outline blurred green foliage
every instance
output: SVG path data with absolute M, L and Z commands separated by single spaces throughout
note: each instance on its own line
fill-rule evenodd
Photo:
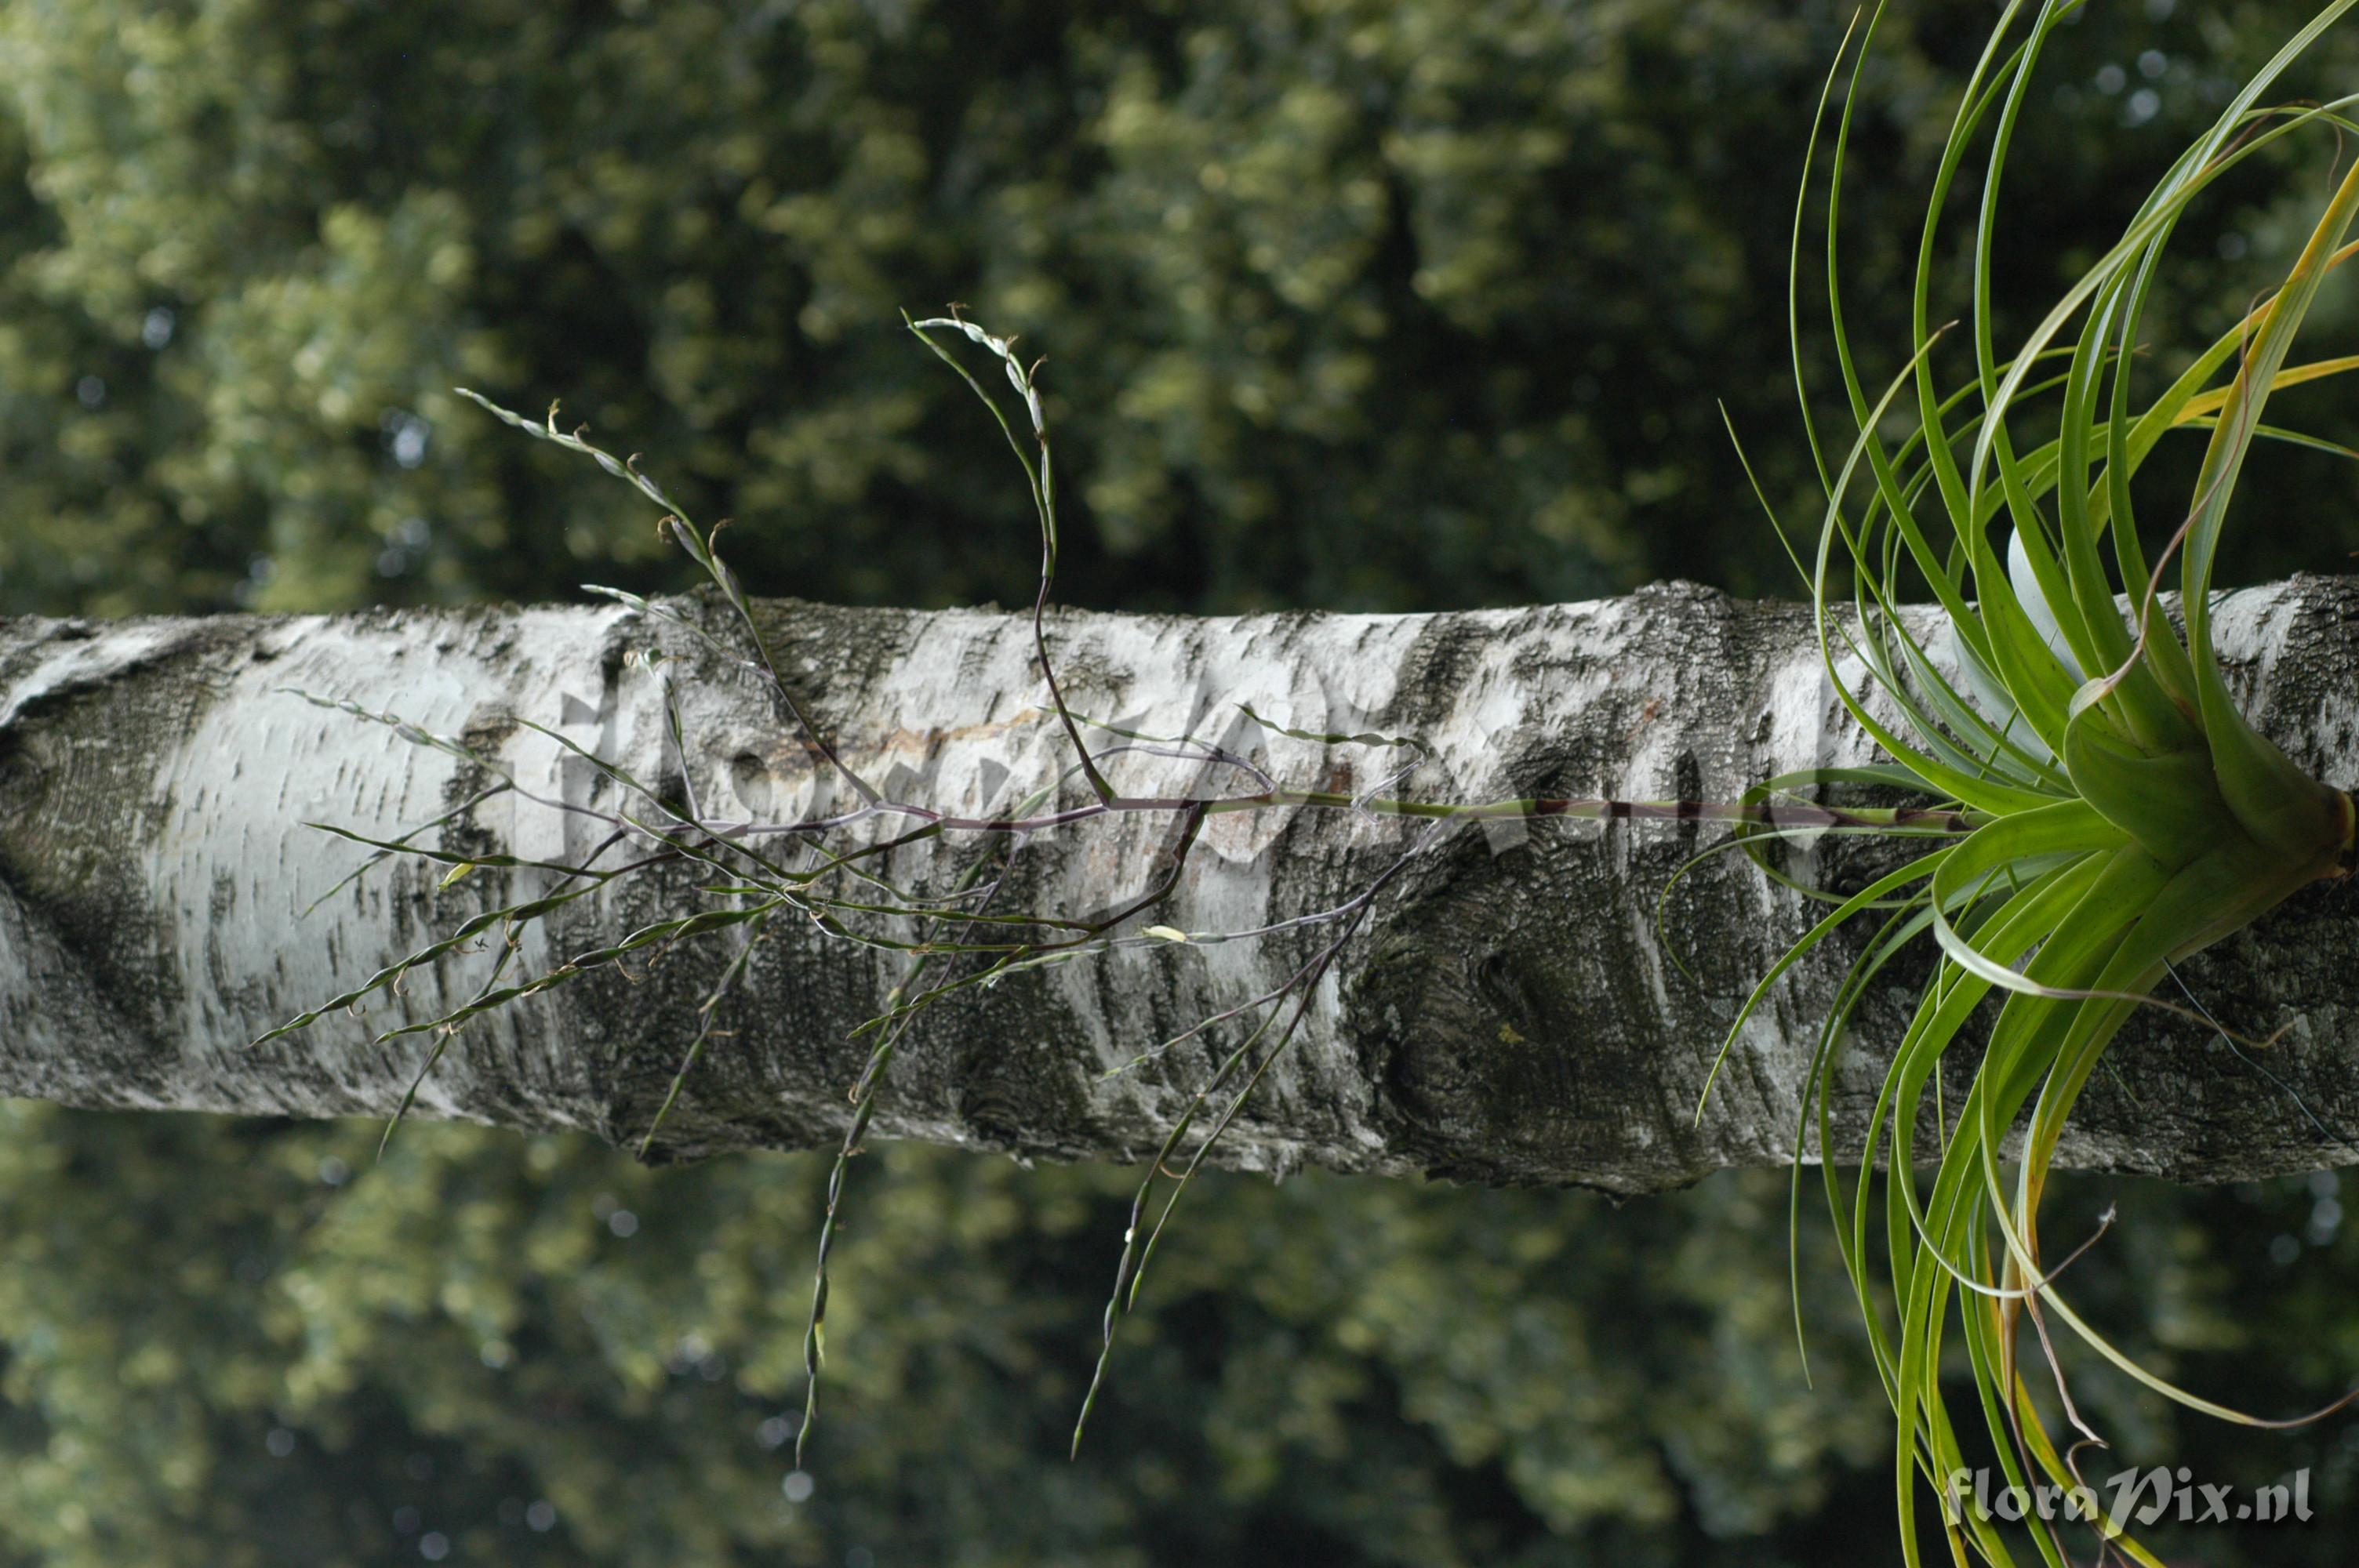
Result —
M 1044 1170 L 897 1146 L 863 1162 L 832 1315 L 832 1376 L 808 1473 L 791 1469 L 801 1326 L 824 1162 L 768 1155 L 652 1172 L 593 1143 L 415 1123 L 375 1165 L 375 1128 L 98 1116 L 0 1104 L 0 1563 L 70 1567 L 451 1563 L 1078 1564 L 1247 1563 L 1785 1565 L 1873 1560 L 1889 1548 L 1888 1433 L 1831 1244 L 1813 1225 L 1802 1280 L 1817 1387 L 1803 1385 L 1785 1289 L 1785 1180 L 1773 1172 L 1722 1176 L 1682 1196 L 1615 1206 L 1584 1194 L 1468 1191 L 1307 1175 L 1283 1184 L 1212 1177 L 1131 1325 L 1112 1400 L 1077 1464 L 1062 1456 L 1129 1184 L 1114 1169 Z M 2153 1184 L 2079 1182 L 2059 1193 L 2056 1223 L 2077 1227 L 2118 1197 L 2125 1220 L 2075 1271 L 2080 1299 L 2146 1346 L 2162 1370 L 2275 1409 L 2311 1400 L 2359 1359 L 2347 1296 L 2359 1260 L 2325 1184 L 2190 1195 Z M 2359 1423 L 2288 1436 L 2170 1421 L 2084 1368 L 2082 1403 L 2134 1459 L 2247 1486 L 2310 1464 L 2319 1523 L 2236 1537 L 2239 1562 L 2340 1564 L 2359 1492 Z
M 1787 228 L 1808 113 L 1850 6 L 1710 0 L 1292 0 L 1287 4 L 419 4 L 15 0 L 0 11 L 0 613 L 315 608 L 685 583 L 625 493 L 456 401 L 456 383 L 520 404 L 553 397 L 655 469 L 701 516 L 735 515 L 734 559 L 759 590 L 930 604 L 1028 593 L 1031 518 L 1003 451 L 895 317 L 955 297 L 1043 349 L 1071 504 L 1066 597 L 1103 606 L 1419 608 L 1601 594 L 1668 574 L 1771 592 L 1783 571 L 1719 426 L 1724 398 L 1779 506 L 1808 507 L 1783 330 Z M 821 1165 L 782 1156 L 654 1174 L 588 1144 L 417 1125 L 372 1167 L 374 1130 L 82 1115 L 0 1107 L 0 1564 L 495 1563 L 1757 1564 L 1858 1560 L 1888 1541 L 1883 1421 L 1827 1246 L 1804 1238 L 1816 1390 L 1792 1353 L 1780 1177 L 1743 1174 L 1618 1211 L 1583 1195 L 1221 1178 L 1169 1249 L 1082 1460 L 1060 1456 L 1122 1217 L 1119 1172 L 1038 1171 L 897 1148 L 862 1162 L 832 1321 L 833 1381 L 809 1476 L 787 1459 Z M 2077 1269 L 2083 1294 L 2169 1370 L 2290 1411 L 2359 1364 L 2358 1255 L 2326 1179 L 2215 1194 L 2082 1182 L 2054 1209 L 2122 1187 L 2129 1220 Z M 2302 5 L 2104 5 L 2061 36 L 2006 199 L 2008 308 L 2036 311 Z M 1927 165 L 1990 6 L 1902 4 L 1871 70 L 1844 229 L 1855 339 L 1889 343 Z M 2320 1524 L 2236 1537 L 2240 1562 L 2339 1563 L 2359 1496 L 2359 1425 L 2280 1437 L 2186 1424 L 2096 1379 L 2082 1391 L 2133 1457 L 2248 1486 L 2311 1464 Z M 2310 148 L 2221 193 L 2157 308 L 2157 360 L 2219 329 L 2302 230 L 2326 155 Z M 2327 457 L 2271 453 L 2249 573 L 2340 564 L 2354 481 Z M 2359 422 L 2314 395 L 2315 429 L 2359 439 Z M 2320 52 L 2322 81 L 2359 62 L 2349 35 Z M 2347 290 L 2319 311 L 2321 340 L 2354 322 Z
M 0 16 L 0 610 L 277 609 L 569 591 L 582 578 L 647 588 L 683 581 L 638 511 L 591 472 L 504 435 L 449 390 L 470 384 L 515 406 L 559 398 L 609 441 L 646 452 L 697 516 L 743 519 L 734 544 L 750 581 L 821 599 L 951 602 L 1027 592 L 1030 518 L 993 438 L 896 323 L 954 297 L 1054 355 L 1047 378 L 1073 495 L 1067 597 L 1103 606 L 1423 608 L 1593 595 L 1672 574 L 1767 591 L 1785 578 L 1718 422 L 1724 397 L 1780 504 L 1807 509 L 1810 477 L 1791 416 L 1782 298 L 1792 189 L 1812 103 L 1852 6 L 1654 0 L 1298 0 L 1292 4 L 625 4 L 14 1 Z M 2006 302 L 2036 311 L 2304 5 L 2104 5 L 2061 39 L 2007 195 Z M 1869 72 L 1846 229 L 1858 339 L 1888 344 L 1929 160 L 1992 14 L 1986 2 L 1900 5 Z M 2323 176 L 2324 143 L 2308 145 L 2210 203 L 2161 303 L 2158 348 L 2206 337 L 2242 306 Z M 2282 458 L 2310 517 L 2341 515 L 2355 492 L 2328 458 Z M 2296 523 L 2265 546 L 2270 572 L 2338 557 L 2331 527 Z M 2330 40 L 2305 88 L 2359 60 L 2349 38 Z

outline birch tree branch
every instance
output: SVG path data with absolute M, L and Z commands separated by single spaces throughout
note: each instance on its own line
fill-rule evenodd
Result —
M 489 869 L 440 887 L 447 867 L 396 858 L 332 892 L 369 852 L 307 821 L 387 839 L 463 806 L 493 781 L 462 760 L 289 693 L 292 687 L 464 738 L 518 783 L 416 840 L 461 854 L 568 860 L 595 845 L 597 821 L 524 796 L 613 811 L 614 786 L 527 719 L 694 802 L 704 816 L 777 823 L 823 814 L 845 788 L 799 741 L 775 697 L 674 629 L 617 607 L 505 608 L 291 618 L 0 622 L 0 1093 L 86 1106 L 313 1117 L 390 1114 L 434 1042 L 372 1036 L 466 1000 L 493 955 L 455 954 L 372 1006 L 255 1048 L 255 1037 L 553 872 Z M 1700 1121 L 1696 1098 L 1736 1002 L 1820 910 L 1731 852 L 1675 875 L 1727 830 L 1691 822 L 1470 824 L 1401 868 L 1310 1002 L 1301 1035 L 1228 1133 L 1223 1162 L 1648 1191 L 1790 1157 L 1814 1028 L 1855 945 L 1827 943 L 1745 1030 Z M 1427 616 L 1052 614 L 1049 640 L 1071 708 L 1129 731 L 1214 740 L 1291 784 L 1351 794 L 1381 784 L 1410 754 L 1289 738 L 1262 727 L 1418 737 L 1430 753 L 1391 794 L 1458 802 L 1532 795 L 1726 801 L 1774 773 L 1866 762 L 1873 753 L 1823 676 L 1809 611 L 1669 583 L 1614 601 Z M 924 1017 L 899 1051 L 874 1133 L 1061 1159 L 1144 1159 L 1237 1036 L 1218 1028 L 1119 1072 L 1159 1042 L 1277 986 L 1321 940 L 1299 927 L 1242 942 L 1155 940 L 960 993 Z M 2256 1056 L 2159 1012 L 2132 1025 L 2078 1112 L 2066 1163 L 2221 1181 L 2350 1162 L 2359 1119 L 2359 886 L 2327 883 L 2181 968 L 2202 1004 L 2245 1034 L 2285 1033 Z M 1021 617 L 987 610 L 917 612 L 766 601 L 761 611 L 783 670 L 852 768 L 895 796 L 987 817 L 1072 763 Z M 422 1085 L 419 1113 L 634 1141 L 647 1130 L 729 951 L 725 942 L 678 945 L 470 1022 Z M 908 958 L 772 922 L 657 1146 L 664 1157 L 833 1142 L 868 1047 L 850 1035 L 907 973 Z M 1417 824 L 1299 806 L 1209 817 L 1169 902 L 1128 923 L 1205 935 L 1276 925 L 1350 900 L 1400 860 Z M 2217 635 L 2261 728 L 2332 783 L 2359 777 L 2359 579 L 2308 578 L 2225 596 Z M 1178 814 L 1147 811 L 1027 835 L 1013 875 L 1028 907 L 1103 915 L 1170 874 Z M 712 872 L 673 867 L 613 883 L 533 929 L 519 962 L 544 970 L 692 901 Z M 1837 1072 L 1835 1157 L 1854 1147 L 1922 968 L 1894 975 L 1866 1004 Z M 1134 748 L 1103 763 L 1125 795 L 1233 794 L 1234 772 Z M 1785 847 L 1788 871 L 1848 890 L 1891 851 L 1866 839 L 1825 838 Z M 683 791 L 652 677 L 624 655 L 657 645 L 679 655 L 690 773 Z M 893 873 L 940 886 L 989 836 L 955 833 L 893 853 Z M 695 598 L 672 604 L 727 638 L 717 607 Z

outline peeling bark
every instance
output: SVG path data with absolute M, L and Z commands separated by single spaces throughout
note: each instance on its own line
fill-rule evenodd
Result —
M 256 1049 L 253 1038 L 547 873 L 487 871 L 441 890 L 438 867 L 391 861 L 302 915 L 365 851 L 303 826 L 321 819 L 384 838 L 447 811 L 482 785 L 463 762 L 285 693 L 293 687 L 464 736 L 546 794 L 592 801 L 606 785 L 519 719 L 546 724 L 647 779 L 670 777 L 653 681 L 623 655 L 659 643 L 682 656 L 694 787 L 706 809 L 778 821 L 818 809 L 831 788 L 762 690 L 657 624 L 611 606 L 0 625 L 0 1093 L 90 1106 L 314 1116 L 390 1113 L 431 1046 L 419 1036 L 373 1047 L 375 1031 L 464 1000 L 490 958 L 477 954 L 414 976 L 400 997 Z M 1301 1037 L 1230 1131 L 1225 1162 L 1649 1191 L 1790 1156 L 1813 1028 L 1854 946 L 1837 940 L 1800 968 L 1744 1033 L 1700 1123 L 1696 1097 L 1736 1000 L 1814 914 L 1733 853 L 1674 874 L 1724 831 L 1705 823 L 1467 827 L 1398 876 L 1312 1001 Z M 1349 790 L 1383 776 L 1381 757 L 1258 731 L 1234 704 L 1300 730 L 1418 735 L 1434 754 L 1397 792 L 1433 800 L 1538 795 L 1728 799 L 1770 773 L 1870 758 L 1821 670 L 1808 611 L 1670 583 L 1612 602 L 1425 616 L 1051 617 L 1050 638 L 1071 707 L 1133 730 L 1218 737 L 1294 783 Z M 1198 1040 L 1111 1080 L 1102 1075 L 1197 1020 L 1269 989 L 1310 950 L 1300 934 L 1241 944 L 1132 948 L 962 994 L 927 1016 L 899 1052 L 875 1134 L 1060 1158 L 1143 1159 L 1234 1037 Z M 854 611 L 775 600 L 762 607 L 785 670 L 856 770 L 926 803 L 984 815 L 1070 762 L 1020 618 L 989 611 Z M 626 976 L 607 970 L 469 1025 L 424 1084 L 419 1113 L 636 1140 L 659 1103 L 723 950 L 685 945 Z M 847 1037 L 901 975 L 906 959 L 775 923 L 658 1147 L 666 1157 L 833 1141 L 866 1046 Z M 2355 1157 L 2218 1041 L 2160 1014 L 2132 1024 L 2078 1111 L 2064 1162 L 2209 1181 L 2307 1169 Z M 2269 1065 L 2331 1129 L 2359 1129 L 2359 885 L 2324 884 L 2184 967 L 2206 1005 L 2250 1033 L 2288 1027 Z M 2225 596 L 2217 637 L 2260 727 L 2332 783 L 2359 775 L 2359 579 L 2308 579 Z M 1393 863 L 1413 826 L 1299 808 L 1212 818 L 1169 905 L 1137 920 L 1198 930 L 1246 928 L 1333 905 Z M 1038 835 L 1023 853 L 1025 902 L 1071 912 L 1114 910 L 1168 871 L 1174 819 L 1137 815 Z M 542 967 L 614 939 L 709 881 L 680 871 L 615 883 L 529 939 L 525 957 Z M 1835 1088 L 1836 1154 L 1852 1148 L 1922 969 L 1887 979 L 1863 1011 Z M 586 824 L 511 795 L 488 802 L 427 841 L 549 860 L 583 851 Z M 1212 793 L 1202 764 L 1131 755 L 1107 764 L 1125 793 Z M 1793 851 L 1796 871 L 1853 883 L 1891 848 L 1831 838 Z M 959 837 L 896 854 L 896 874 L 935 881 L 978 850 Z

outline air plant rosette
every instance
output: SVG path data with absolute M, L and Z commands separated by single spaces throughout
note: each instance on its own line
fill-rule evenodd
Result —
M 2342 0 L 2289 41 L 2164 174 L 2121 235 L 2007 358 L 1995 352 L 1990 280 L 2007 154 L 2044 41 L 2073 6 L 2010 5 L 1976 65 L 1944 146 L 1920 238 L 1908 363 L 1877 395 L 1860 380 L 1844 330 L 1837 222 L 1852 98 L 1836 119 L 1824 239 L 1828 319 L 1856 435 L 1833 468 L 1812 429 L 1827 503 L 1806 563 L 1824 662 L 1844 705 L 1892 760 L 1877 781 L 1927 795 L 1972 825 L 1841 903 L 1776 967 L 1780 972 L 1845 923 L 1874 911 L 1883 916 L 1823 1024 L 1804 1114 L 1815 1118 L 1827 1196 L 1897 1425 L 1897 1496 L 1905 1560 L 1919 1563 L 1919 1475 L 1931 1484 L 1952 1556 L 2013 1563 L 2001 1526 L 1941 1489 L 1968 1462 L 1941 1379 L 1944 1340 L 1955 1321 L 1987 1431 L 2010 1483 L 2080 1487 L 2080 1453 L 2102 1442 L 2075 1407 L 2052 1346 L 2066 1332 L 2145 1387 L 2232 1422 L 2276 1425 L 2165 1381 L 2120 1350 L 2069 1303 L 2039 1238 L 2039 1203 L 2066 1120 L 2110 1042 L 2140 1007 L 2168 1007 L 2229 1033 L 2199 1009 L 2155 998 L 2173 962 L 2245 927 L 2311 883 L 2354 871 L 2352 796 L 2309 776 L 2246 720 L 2227 687 L 2212 641 L 2211 590 L 2222 532 L 2245 458 L 2260 438 L 2319 443 L 2262 419 L 2273 392 L 2359 366 L 2359 357 L 2288 364 L 2295 337 L 2323 281 L 2358 248 L 2343 242 L 2359 205 L 2359 163 L 2343 174 L 2295 262 L 2275 289 L 2145 403 L 2133 397 L 2143 312 L 2174 230 L 2208 187 L 2264 147 L 2303 130 L 2346 129 L 2352 100 L 2262 107 L 2263 94 L 2350 3 Z M 1848 1015 L 1883 968 L 1929 933 L 1940 961 L 1897 1048 L 1861 1149 L 1835 1150 L 1828 1138 L 1827 1071 Z M 1961 335 L 1931 326 L 1938 238 L 1966 156 L 1986 138 Z M 2134 504 L 2133 480 L 2161 438 L 2179 430 L 2206 438 L 2201 468 L 2149 563 Z M 1911 635 L 1895 607 L 1920 590 L 1939 600 L 1949 635 L 1940 657 Z M 1944 1054 L 1981 1044 L 1963 1102 L 1926 1104 Z M 2152 1563 L 2154 1556 L 2098 1509 L 2099 1556 Z M 1847 1195 L 1834 1157 L 1887 1170 Z M 1936 371 L 1969 349 L 1973 379 L 1945 394 Z M 2054 1527 L 2031 1522 L 2040 1560 L 2068 1560 Z M 2184 631 L 2172 624 L 2160 588 L 2176 565 Z M 1798 205 L 1790 299 L 1799 323 L 1802 218 Z M 1905 438 L 1883 435 L 1896 411 L 1914 412 Z M 1852 68 L 1854 85 L 1878 17 L 1869 18 Z M 1919 1152 L 1919 1126 L 1941 1129 L 1939 1149 Z M 2025 1364 L 2028 1338 L 2054 1377 Z M 1797 384 L 1810 419 L 1796 329 Z

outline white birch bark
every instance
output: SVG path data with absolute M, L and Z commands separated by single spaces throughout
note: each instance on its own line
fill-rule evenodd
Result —
M 467 738 L 547 796 L 611 806 L 591 770 L 517 720 L 539 721 L 646 778 L 672 777 L 653 679 L 623 655 L 658 643 L 682 654 L 693 790 L 705 815 L 789 820 L 842 799 L 759 687 L 646 619 L 609 606 L 0 625 L 0 1093 L 90 1106 L 315 1116 L 389 1113 L 432 1045 L 424 1036 L 373 1046 L 375 1030 L 463 1001 L 491 959 L 475 954 L 414 975 L 399 995 L 256 1049 L 253 1038 L 547 873 L 486 871 L 439 891 L 441 867 L 391 861 L 302 914 L 366 852 L 303 825 L 320 819 L 384 838 L 447 811 L 485 783 L 458 760 L 284 692 L 295 687 Z M 1710 823 L 1468 827 L 1400 873 L 1311 1001 L 1302 1033 L 1229 1135 L 1226 1162 L 1649 1190 L 1790 1156 L 1813 1028 L 1854 946 L 1830 943 L 1746 1028 L 1700 1123 L 1696 1098 L 1735 1001 L 1815 913 L 1734 854 L 1712 857 L 1670 890 L 1663 918 L 1690 979 L 1656 935 L 1657 902 L 1682 863 L 1724 833 Z M 1136 730 L 1218 738 L 1293 784 L 1363 789 L 1390 770 L 1382 754 L 1258 731 L 1234 705 L 1299 730 L 1416 735 L 1433 753 L 1395 793 L 1459 801 L 1529 795 L 1727 800 L 1772 773 L 1870 759 L 1821 671 L 1807 611 L 1672 584 L 1603 603 L 1423 616 L 1051 617 L 1050 640 L 1072 708 Z M 962 993 L 926 1017 L 898 1055 L 874 1133 L 1058 1158 L 1143 1158 L 1236 1036 L 1214 1033 L 1110 1080 L 1102 1076 L 1197 1020 L 1270 989 L 1312 949 L 1299 931 L 1246 944 L 1150 944 Z M 897 796 L 988 816 L 1070 762 L 1020 616 L 766 603 L 781 662 L 851 765 Z M 636 1140 L 664 1093 L 725 948 L 718 942 L 585 979 L 469 1025 L 424 1084 L 420 1113 Z M 875 1011 L 908 960 L 775 923 L 659 1144 L 667 1155 L 832 1141 L 867 1048 L 849 1032 Z M 2213 1038 L 2160 1016 L 2132 1026 L 2085 1100 L 2066 1162 L 2221 1180 L 2343 1162 L 2354 1153 Z M 2322 884 L 2187 968 L 2206 1005 L 2252 1034 L 2290 1024 L 2268 1065 L 2331 1130 L 2359 1125 L 2359 892 Z M 2359 776 L 2359 580 L 2308 579 L 2227 596 L 2218 633 L 2263 729 L 2337 784 Z M 1297 808 L 1211 818 L 1169 904 L 1134 922 L 1201 932 L 1256 927 L 1336 904 L 1394 862 L 1415 826 Z M 1114 909 L 1168 871 L 1174 819 L 1147 813 L 1038 834 L 1019 857 L 1021 903 L 1072 914 Z M 525 959 L 544 967 L 613 940 L 712 879 L 667 870 L 584 899 L 528 940 Z M 554 860 L 586 849 L 593 825 L 507 794 L 424 841 Z M 1855 1139 L 1920 969 L 1886 981 L 1864 1011 L 1837 1077 L 1837 1156 Z M 1105 764 L 1125 794 L 1207 794 L 1236 787 L 1201 763 L 1129 753 Z M 959 834 L 893 858 L 897 880 L 936 885 L 980 845 Z M 1839 881 L 1891 851 L 1852 838 L 1803 850 L 1797 868 Z

